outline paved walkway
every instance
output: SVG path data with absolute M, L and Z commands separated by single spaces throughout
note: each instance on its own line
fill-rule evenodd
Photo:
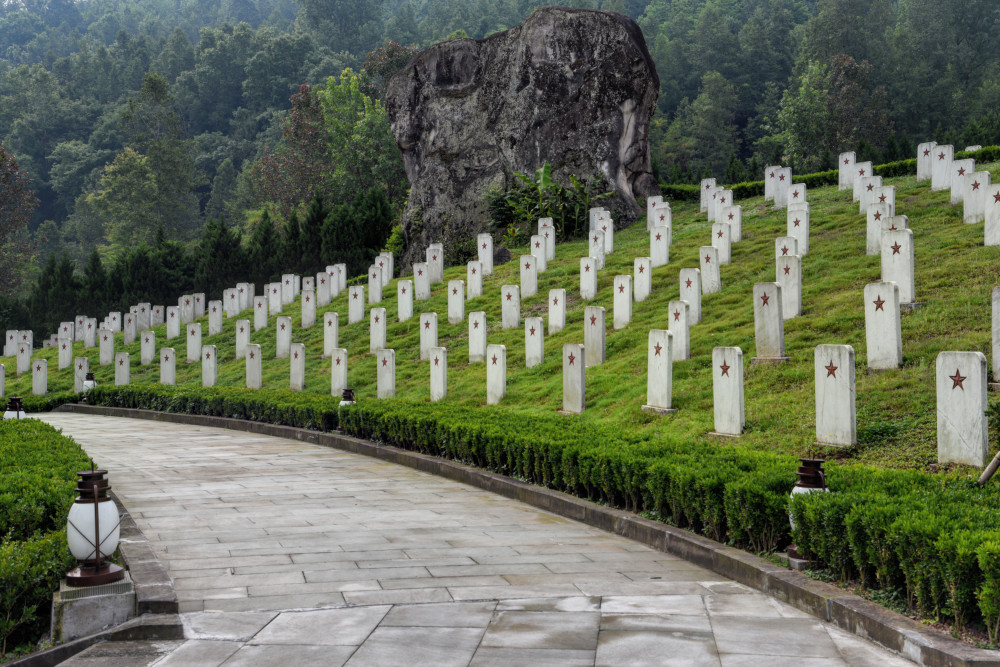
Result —
M 163 560 L 176 586 L 186 631 L 185 641 L 102 644 L 63 664 L 80 665 L 418 665 L 784 665 L 907 665 L 911 663 L 768 597 L 673 556 L 490 493 L 393 464 L 295 441 L 225 430 L 127 419 L 55 413 L 41 417 L 77 440 L 109 474 L 112 485 Z

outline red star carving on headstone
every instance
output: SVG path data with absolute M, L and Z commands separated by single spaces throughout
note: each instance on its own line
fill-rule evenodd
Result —
M 720 203 L 725 204 L 726 202 L 726 197 L 724 196 L 720 198 Z
M 585 272 L 589 272 L 590 268 L 589 264 L 587 265 L 585 265 Z
M 847 165 L 851 164 L 850 163 L 849 157 L 844 159 L 844 164 Z
M 341 358 L 338 356 L 336 359 L 336 365 L 339 366 L 341 365 Z
M 526 262 L 525 265 L 525 269 L 527 270 L 531 268 L 531 266 L 529 262 Z
M 675 310 L 673 314 L 674 318 L 674 321 L 679 321 L 679 318 L 680 314 L 679 310 Z
M 595 235 L 594 239 L 593 237 L 593 241 L 595 244 L 598 240 L 598 237 Z
M 170 360 L 169 355 L 165 355 L 164 357 L 164 361 L 167 362 Z
M 82 370 L 83 368 L 83 367 L 82 363 L 78 365 L 78 370 Z M 24 350 L 22 348 L 22 354 Z
M 975 191 L 978 191 L 980 184 L 978 181 L 974 181 L 972 185 L 972 189 Z
M 964 391 L 964 387 L 963 383 L 967 376 L 961 376 L 959 369 L 956 369 L 955 375 L 948 377 L 953 381 L 953 385 L 952 389 L 958 388 Z
M 311 302 L 311 297 L 307 295 L 305 298 L 306 303 Z
M 88 321 L 87 328 L 88 330 L 92 329 L 92 323 L 89 323 Z
M 785 266 L 784 268 L 783 266 L 784 271 L 784 275 L 789 275 L 790 273 L 790 268 L 789 266 Z
M 888 231 L 897 231 L 897 229 L 894 222 L 892 225 L 889 229 Z
M 723 237 L 723 233 L 720 229 L 717 233 L 717 238 L 721 238 Z
M 827 377 L 832 377 L 836 378 L 836 371 L 839 367 L 833 365 L 832 360 L 831 360 L 828 365 L 824 367 L 827 371 Z
M 145 313 L 145 307 L 143 307 L 140 309 L 141 313 Z
M 285 323 L 281 323 L 280 328 L 282 329 L 280 330 L 285 330 L 286 326 Z
M 507 301 L 511 301 L 512 299 L 512 295 L 511 293 L 507 293 L 506 295 L 506 299 Z
M 538 248 L 540 248 L 540 242 L 536 241 L 535 243 L 535 247 Z
M 545 238 L 547 239 L 549 237 L 549 233 L 547 230 L 544 235 Z
M 867 187 L 867 191 L 871 192 L 872 190 L 873 192 L 874 185 L 872 184 L 868 184 Z
M 290 284 L 290 280 L 288 279 L 286 279 L 285 282 L 286 285 L 289 285 Z
M 239 331 L 241 334 L 244 333 L 244 328 L 242 325 L 239 329 Z
M 293 353 L 294 358 L 297 359 L 298 357 L 298 353 L 297 351 Z
M 781 174 L 780 176 L 779 174 L 779 181 L 784 181 L 786 176 L 785 174 Z
M 382 361 L 382 365 L 383 367 L 387 367 L 388 359 L 389 358 L 383 358 Z
M 706 191 L 707 189 L 708 191 L 711 187 L 711 185 L 707 184 L 705 186 Z M 773 172 L 772 175 L 773 177 Z
M 596 325 L 596 316 L 592 315 L 590 318 L 591 325 Z
M 660 352 L 661 352 L 662 347 L 657 341 L 657 343 L 654 348 L 654 356 L 660 356 Z
M 687 279 L 686 282 L 686 287 L 689 288 L 692 286 L 692 281 L 691 279 Z
M 384 262 L 382 261 L 379 262 L 379 267 L 382 268 L 384 268 Z
M 863 177 L 865 174 L 865 169 L 861 168 L 863 169 L 859 169 L 858 174 L 858 175 Z
M 64 342 L 64 344 L 62 344 L 62 348 L 64 351 L 67 347 L 67 346 Z
M 799 193 L 800 192 L 796 190 L 791 194 L 793 194 L 793 198 L 797 198 Z
M 728 219 L 730 220 L 733 220 L 734 218 L 734 214 L 730 212 L 728 215 Z
M 620 284 L 618 287 L 620 293 L 624 293 L 625 286 L 624 284 Z
M 706 255 L 705 257 L 705 261 L 707 264 L 710 263 L 710 255 Z
M 374 320 L 376 324 L 379 323 L 380 319 L 380 316 L 376 315 L 374 319 Z
M 875 310 L 884 312 L 884 308 L 883 308 L 885 301 L 881 299 L 880 295 L 878 295 L 876 300 L 873 302 L 875 306 Z
M 437 366 L 439 365 L 439 358 L 436 356 L 434 359 L 434 365 Z
M 325 284 L 325 278 L 320 278 L 320 284 Z
M 640 274 L 644 274 L 644 265 L 640 265 L 639 268 L 639 272 Z
M 255 354 L 252 350 L 249 355 L 251 359 L 253 359 L 255 358 Z
M 721 374 L 723 376 L 728 376 L 728 372 L 731 367 L 727 364 L 725 360 L 723 360 L 723 364 L 721 366 L 720 364 Z
M 24 349 L 26 348 L 22 347 L 20 349 L 20 354 L 24 354 L 26 350 Z M 81 367 L 82 369 L 82 366 Z
M 422 269 L 418 269 L 418 273 L 417 274 L 418 276 L 422 276 L 423 272 Z
M 901 245 L 896 242 L 893 246 L 889 246 L 893 249 L 893 254 L 899 254 L 900 248 L 901 250 Z
M 881 203 L 885 203 L 887 197 L 885 194 L 881 194 L 879 197 L 880 204 Z
M 876 211 L 873 217 L 876 221 L 880 221 L 881 219 L 881 213 L 880 211 Z
M 277 288 L 273 288 L 272 291 L 272 293 L 276 295 L 277 293 Z
M 430 320 L 428 320 L 424 322 L 425 329 L 429 329 L 430 324 Z
M 534 327 L 531 327 L 529 330 L 530 335 L 533 336 L 535 335 L 535 331 L 536 331 Z
M 108 340 L 108 336 L 106 334 L 103 338 L 104 341 L 106 342 Z
M 923 154 L 925 156 L 929 156 L 930 152 L 930 150 L 928 149 L 924 149 Z
M 207 359 L 211 359 L 211 354 L 210 352 L 206 352 L 205 358 Z
M 787 245 L 782 247 L 782 256 L 786 256 L 788 253 L 788 249 Z
M 263 305 L 263 303 L 262 301 L 258 301 L 256 305 L 256 306 L 258 309 L 262 309 Z M 215 312 L 214 310 L 213 308 L 213 312 Z
M 942 151 L 943 152 L 939 153 L 939 160 L 941 160 L 945 159 L 945 153 Z
M 406 294 L 406 287 L 403 287 L 401 288 L 402 294 Z
M 659 233 L 657 233 L 655 237 L 656 242 L 661 240 L 661 234 Z
M 773 179 L 775 176 L 775 172 L 771 171 L 773 172 L 770 172 L 769 177 Z M 706 188 L 708 187 L 707 185 Z
M 497 360 L 498 360 L 496 355 L 493 355 L 492 360 L 492 364 L 495 365 L 497 364 Z
M 607 225 L 603 225 L 605 226 L 602 226 L 602 231 L 607 232 Z
M 235 300 L 236 296 L 236 294 L 234 293 L 230 293 L 230 298 L 231 300 Z
M 472 275 L 476 275 L 477 274 L 477 270 L 474 266 L 471 270 Z
M 36 371 L 40 372 L 41 370 L 41 365 L 36 365 Z M 120 366 L 122 362 L 120 360 Z
M 331 319 L 329 320 L 327 320 L 327 325 L 328 327 L 332 327 L 333 323 L 333 320 Z
M 474 329 L 478 329 L 479 327 L 479 322 L 477 321 L 473 321 Z
M 358 299 L 358 292 L 356 291 L 352 293 L 352 296 L 355 301 L 356 300 Z
M 569 362 L 570 365 L 574 365 L 575 359 L 575 357 L 572 352 L 571 352 L 568 358 Z
M 190 336 L 194 337 L 196 335 L 196 331 L 195 329 L 191 329 L 190 334 Z
M 553 305 L 558 305 L 558 297 L 554 297 L 553 301 Z
M 958 175 L 960 176 L 964 176 L 965 174 L 965 169 L 964 167 L 960 167 L 958 170 Z
M 661 222 L 665 221 L 665 214 L 660 214 L 659 219 Z
M 1000 204 L 1000 192 L 998 192 L 994 194 L 994 202 L 998 204 Z
M 487 244 L 485 241 L 482 245 L 482 248 L 485 249 L 487 248 Z
M 800 226 L 800 221 L 797 217 L 793 222 L 793 226 L 798 227 Z
M 244 293 L 244 288 L 239 288 L 239 293 L 242 294 Z
M 432 261 L 436 261 L 438 259 L 437 255 L 433 255 L 432 257 Z
M 373 273 L 371 277 L 373 278 L 371 279 L 376 279 L 377 277 L 377 273 Z
M 761 296 L 762 303 L 763 307 L 769 305 L 769 298 L 770 298 L 766 293 Z

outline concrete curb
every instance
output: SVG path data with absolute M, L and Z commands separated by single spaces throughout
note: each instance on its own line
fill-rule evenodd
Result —
M 922 665 L 947 667 L 1000 665 L 1000 652 L 978 649 L 867 600 L 745 552 L 681 529 L 642 518 L 630 513 L 606 507 L 560 492 L 535 486 L 464 464 L 334 433 L 219 417 L 169 413 L 79 404 L 65 404 L 56 411 L 142 419 L 230 429 L 303 441 L 384 460 L 474 486 L 634 540 L 650 547 L 678 556 L 789 604 L 820 619 L 880 645 Z

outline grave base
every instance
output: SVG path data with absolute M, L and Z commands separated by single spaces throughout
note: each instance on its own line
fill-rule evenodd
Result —
M 1000 383 L 988 383 L 988 390 L 991 391 L 996 392 L 1000 392 Z
M 911 302 L 913 303 L 900 304 L 900 310 L 910 312 L 925 305 L 926 302 Z
M 576 416 L 582 413 L 576 412 L 563 410 L 559 410 L 558 409 L 557 414 L 565 416 Z
M 826 442 L 821 441 L 817 440 L 814 444 L 818 446 L 825 447 L 829 448 L 842 449 L 848 448 L 854 446 L 854 444 L 845 444 Z
M 772 358 L 758 357 L 751 358 L 750 361 L 751 364 L 762 364 L 766 363 L 773 364 L 786 363 L 790 361 L 790 357 L 776 357 Z
M 738 438 L 743 434 L 732 434 L 716 432 L 708 432 L 708 435 L 726 438 Z
M 641 406 L 641 411 L 645 413 L 661 415 L 665 415 L 673 413 L 677 411 L 677 409 L 671 408 L 664 408 L 656 406 L 646 405 Z

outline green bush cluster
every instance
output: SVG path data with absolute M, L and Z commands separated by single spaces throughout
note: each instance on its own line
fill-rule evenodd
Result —
M 75 563 L 66 545 L 65 522 L 73 498 L 77 471 L 89 467 L 89 459 L 80 447 L 50 426 L 35 419 L 0 421 L 0 656 L 6 655 L 9 649 L 34 642 L 47 629 L 50 598 L 62 577 Z

